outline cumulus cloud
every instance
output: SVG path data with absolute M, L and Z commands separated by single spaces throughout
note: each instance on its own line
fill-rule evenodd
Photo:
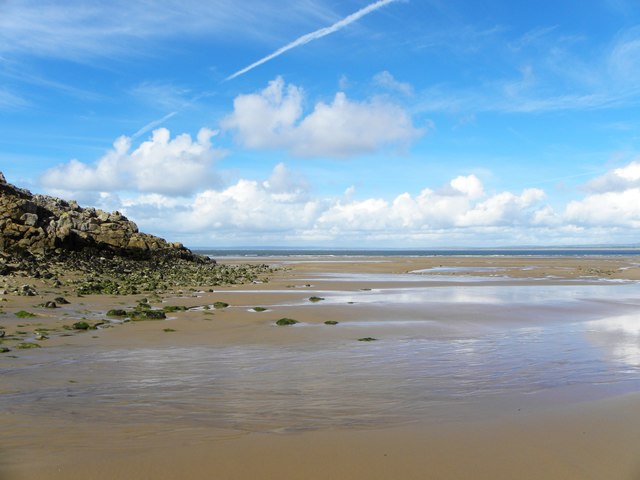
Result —
M 571 222 L 579 225 L 602 226 L 623 226 L 635 228 L 640 227 L 640 188 L 635 187 L 621 191 L 614 191 L 589 195 L 580 201 L 571 201 L 566 208 L 566 218 Z
M 147 193 L 159 193 L 167 195 L 187 195 L 215 180 L 211 171 L 212 162 L 222 154 L 212 147 L 211 139 L 217 132 L 204 128 L 200 130 L 195 141 L 187 134 L 179 135 L 172 139 L 169 130 L 161 128 L 153 131 L 151 138 L 134 148 L 130 137 L 124 136 L 118 138 L 108 152 L 96 162 L 90 165 L 76 160 L 53 168 L 44 173 L 41 179 L 42 185 L 49 189 L 72 191 L 93 191 L 106 192 L 131 190 Z
M 211 231 L 215 235 L 259 232 L 263 234 L 271 232 L 285 232 L 293 234 L 311 226 L 319 213 L 320 203 L 314 200 L 301 199 L 296 188 L 290 192 L 284 192 L 280 189 L 272 187 L 269 181 L 261 182 L 242 179 L 235 184 L 221 191 L 207 190 L 198 194 L 190 207 L 190 212 L 182 218 L 188 228 L 203 231 Z
M 142 229 L 197 245 L 283 245 L 289 243 L 298 245 L 389 246 L 414 246 L 419 247 L 463 245 L 475 246 L 539 244 L 623 243 L 637 241 L 635 233 L 640 225 L 640 185 L 621 189 L 614 183 L 609 191 L 591 192 L 556 210 L 546 203 L 545 191 L 530 187 L 519 192 L 489 191 L 476 175 L 460 175 L 440 186 L 428 187 L 416 192 L 400 192 L 389 198 L 376 197 L 360 198 L 352 185 L 336 197 L 315 195 L 307 179 L 279 162 L 264 179 L 241 179 L 221 189 L 208 188 L 195 191 L 187 199 L 160 192 L 100 193 L 98 205 L 120 210 L 138 223 Z M 635 162 L 607 173 L 633 179 Z M 113 156 L 126 149 L 125 145 L 114 149 Z M 82 179 L 83 167 L 79 167 L 78 176 Z
M 586 189 L 591 192 L 599 193 L 611 191 L 623 191 L 630 188 L 636 187 L 640 187 L 640 160 L 635 160 L 624 166 L 613 170 L 601 176 L 594 179 L 587 183 Z
M 239 95 L 234 101 L 234 112 L 221 121 L 223 128 L 235 131 L 238 143 L 249 148 L 284 148 L 299 156 L 310 157 L 324 156 L 345 157 L 374 152 L 389 144 L 405 144 L 422 135 L 424 131 L 414 126 L 408 113 L 398 105 L 376 98 L 363 102 L 349 100 L 344 92 L 338 92 L 330 103 L 318 102 L 310 113 L 305 116 L 303 111 L 304 91 L 295 85 L 286 85 L 282 77 L 278 77 L 259 93 Z
M 402 193 L 389 200 L 381 198 L 354 199 L 355 190 L 350 187 L 344 196 L 337 198 L 312 198 L 305 180 L 279 163 L 267 180 L 261 181 L 243 179 L 223 190 L 206 190 L 196 195 L 188 206 L 176 213 L 176 218 L 170 223 L 191 234 L 197 233 L 211 240 L 241 238 L 254 244 L 266 241 L 281 243 L 287 239 L 299 242 L 328 241 L 358 241 L 361 245 L 364 238 L 373 241 L 389 240 L 399 242 L 413 241 L 426 235 L 463 236 L 468 232 L 495 229 L 508 232 L 512 227 L 545 226 L 551 208 L 543 204 L 544 193 L 528 189 L 518 194 L 504 192 L 486 195 L 479 179 L 473 175 L 456 177 L 445 186 L 436 190 L 426 188 L 416 194 Z
M 586 184 L 585 188 L 589 193 L 583 199 L 570 201 L 565 208 L 565 215 L 566 221 L 583 226 L 607 226 L 636 228 L 640 226 L 640 160 L 634 160 L 626 165 L 612 170 L 601 176 L 594 179 Z
M 482 185 L 476 176 L 456 177 L 446 186 L 437 191 L 425 189 L 415 196 L 405 193 L 398 195 L 391 201 L 380 199 L 369 199 L 336 204 L 324 212 L 318 220 L 318 224 L 327 227 L 337 227 L 350 228 L 364 231 L 377 230 L 403 231 L 408 234 L 433 229 L 453 229 L 474 226 L 509 226 L 532 223 L 537 211 L 545 207 L 541 202 L 544 198 L 544 192 L 531 188 L 518 195 L 508 192 L 504 192 L 488 196 L 482 194 Z

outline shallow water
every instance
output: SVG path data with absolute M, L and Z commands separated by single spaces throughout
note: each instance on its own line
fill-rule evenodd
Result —
M 0 360 L 0 401 L 6 414 L 58 417 L 75 421 L 120 423 L 147 422 L 232 428 L 249 431 L 288 431 L 336 427 L 385 425 L 455 414 L 455 406 L 468 407 L 509 397 L 524 397 L 574 387 L 595 395 L 640 389 L 640 315 L 638 311 L 638 285 L 517 285 L 511 286 L 473 285 L 331 293 L 314 309 L 353 300 L 363 304 L 379 303 L 388 306 L 441 304 L 452 310 L 470 305 L 468 313 L 461 309 L 458 314 L 464 321 L 466 315 L 491 328 L 466 331 L 452 329 L 445 337 L 430 334 L 434 326 L 446 327 L 448 319 L 442 315 L 427 319 L 395 317 L 382 311 L 382 318 L 365 321 L 346 321 L 332 328 L 352 329 L 356 335 L 350 340 L 315 337 L 308 343 L 152 348 L 54 347 Z M 543 312 L 562 321 L 501 325 L 505 307 L 515 307 L 522 312 Z M 373 326 L 390 332 L 374 342 L 357 342 L 358 336 L 367 336 Z

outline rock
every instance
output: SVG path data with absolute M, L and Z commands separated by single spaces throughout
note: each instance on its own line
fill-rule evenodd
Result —
M 199 286 L 210 291 L 216 286 L 268 281 L 264 276 L 273 271 L 268 265 L 218 265 L 215 260 L 194 253 L 177 242 L 170 243 L 159 237 L 139 232 L 138 227 L 119 212 L 109 213 L 92 208 L 83 208 L 75 202 L 44 195 L 36 195 L 8 183 L 3 175 L 0 181 L 0 275 L 48 279 L 54 286 L 67 288 L 79 295 L 100 294 L 120 295 L 173 290 L 181 286 Z M 35 288 L 15 289 L 16 282 L 12 282 L 11 293 L 27 295 L 37 295 Z M 67 303 L 56 300 L 57 306 Z
M 34 287 L 33 287 L 29 285 L 22 285 L 18 290 L 18 294 L 22 296 L 36 296 L 37 292 Z
M 44 305 L 45 308 L 49 308 L 53 309 L 58 308 L 56 302 L 52 301 L 46 301 Z
M 64 297 L 57 297 L 54 299 L 56 303 L 62 305 L 68 304 L 71 302 L 67 301 Z
M 34 195 L 30 192 L 7 183 L 4 174 L 0 173 L 0 252 L 18 252 L 45 255 L 57 249 L 77 251 L 89 249 L 127 257 L 148 259 L 159 253 L 194 260 L 198 257 L 179 243 L 170 243 L 161 238 L 139 232 L 137 225 L 119 212 L 108 213 L 92 208 L 83 208 L 75 201 L 68 201 L 45 195 Z M 204 261 L 205 257 L 200 257 L 198 261 Z
M 6 334 L 4 330 L 0 330 L 0 338 L 4 338 Z

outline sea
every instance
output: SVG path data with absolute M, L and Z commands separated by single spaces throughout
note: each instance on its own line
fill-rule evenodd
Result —
M 583 248 L 498 248 L 494 249 L 486 248 L 458 249 L 325 249 L 275 248 L 204 248 L 193 248 L 194 252 L 214 258 L 233 257 L 316 257 L 320 256 L 333 257 L 380 257 L 436 257 L 441 256 L 445 257 L 456 256 L 463 257 L 486 256 L 552 257 L 556 256 L 563 257 L 567 256 L 576 257 L 599 256 L 633 256 L 640 255 L 640 247 L 611 247 L 601 248 L 597 247 Z

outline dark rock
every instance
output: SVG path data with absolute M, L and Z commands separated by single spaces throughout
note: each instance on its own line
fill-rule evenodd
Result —
M 36 296 L 37 292 L 35 288 L 29 285 L 22 285 L 18 290 L 18 294 L 22 296 Z

